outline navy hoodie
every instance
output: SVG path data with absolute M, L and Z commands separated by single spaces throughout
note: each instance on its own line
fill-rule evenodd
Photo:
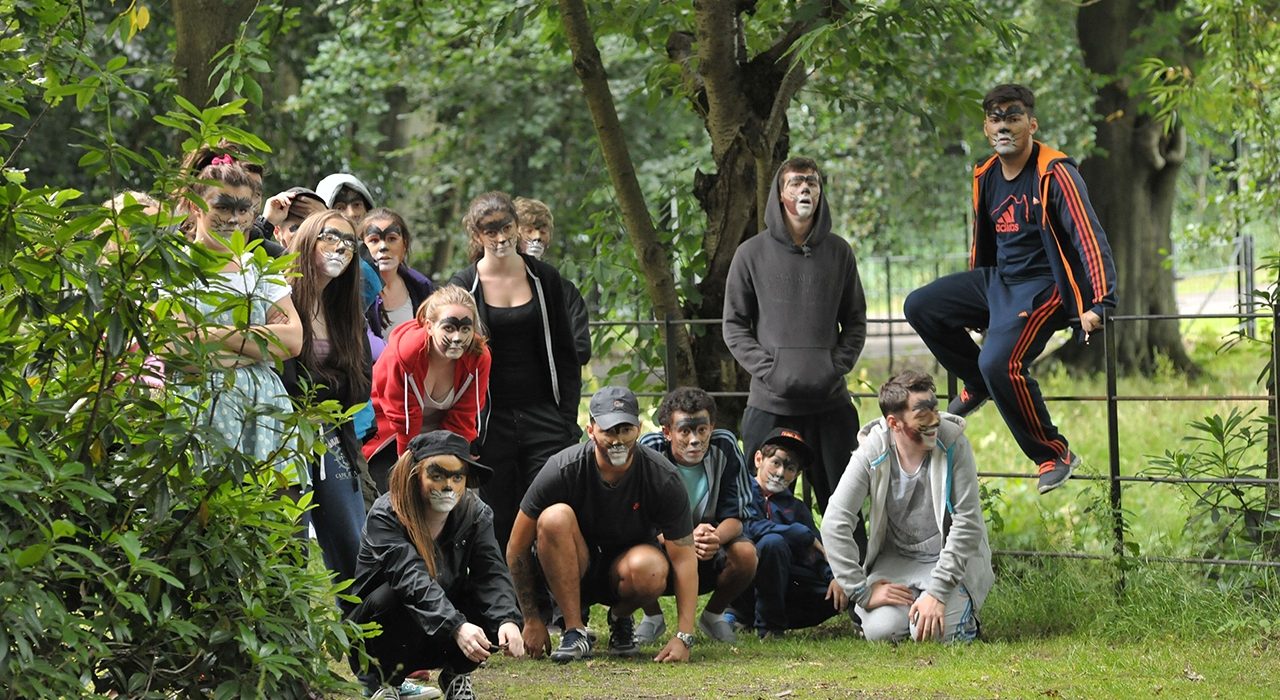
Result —
M 787 230 L 775 174 L 766 210 L 766 230 L 744 242 L 736 251 L 727 277 L 723 315 L 723 337 L 734 358 L 752 375 L 748 405 L 777 415 L 804 415 L 822 412 L 851 403 L 845 380 L 860 355 L 866 339 L 866 303 L 851 245 L 831 232 L 831 218 L 825 194 L 819 199 L 814 225 L 802 246 L 794 244 Z

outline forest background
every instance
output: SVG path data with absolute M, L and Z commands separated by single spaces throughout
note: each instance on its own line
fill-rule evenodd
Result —
M 775 167 L 790 154 L 814 156 L 826 170 L 835 226 L 863 259 L 902 254 L 933 262 L 967 247 L 970 167 L 988 152 L 980 131 L 980 95 L 993 84 L 1017 80 L 1037 90 L 1041 139 L 1076 156 L 1117 257 L 1122 314 L 1172 314 L 1177 271 L 1222 266 L 1245 234 L 1265 256 L 1277 250 L 1277 54 L 1280 10 L 1274 2 L 1143 0 L 1090 2 L 928 0 L 871 2 L 482 2 L 185 0 L 171 3 L 0 0 L 4 26 L 0 39 L 4 228 L 5 376 L 4 535 L 0 648 L 10 696 L 89 688 L 138 696 L 178 688 L 227 696 L 331 684 L 322 660 L 359 633 L 314 606 L 332 593 L 288 535 L 288 516 L 269 495 L 235 487 L 263 466 L 240 462 L 226 474 L 210 474 L 189 463 L 190 441 L 164 399 L 141 398 L 104 380 L 139 359 L 126 339 L 157 346 L 181 332 L 158 308 L 153 289 L 180 286 L 201 268 L 163 235 L 163 222 L 91 205 L 127 188 L 167 196 L 186 175 L 175 168 L 181 150 L 225 139 L 265 165 L 267 194 L 342 170 L 360 175 L 381 203 L 405 213 L 415 234 L 414 264 L 441 282 L 466 264 L 460 217 L 470 197 L 492 188 L 542 199 L 556 212 L 555 261 L 587 294 L 596 320 L 715 319 L 732 250 L 759 227 L 759 208 Z M 714 327 L 676 323 L 670 339 L 653 327 L 598 327 L 594 378 L 655 390 L 669 378 L 653 374 L 670 342 L 676 380 L 730 393 L 746 386 Z M 1175 320 L 1128 323 L 1117 341 L 1118 365 L 1134 377 L 1167 378 L 1176 392 L 1199 382 L 1207 360 Z M 1275 478 L 1274 425 L 1264 416 L 1186 428 L 1193 415 L 1172 428 L 1220 442 L 1223 463 Z M 1233 521 L 1230 556 L 1270 550 L 1275 491 L 1214 509 L 1201 491 L 1174 518 Z M 133 228 L 127 264 L 91 269 L 109 238 L 102 226 Z M 1007 513 L 1016 543 L 1038 541 L 1045 514 Z M 1243 375 L 1270 384 L 1268 352 L 1249 356 Z M 1194 445 L 1163 456 L 1174 473 L 1205 456 Z M 1068 367 L 1097 370 L 1100 358 L 1068 348 L 1059 354 Z M 1223 527 L 1195 533 L 1187 548 L 1226 538 Z M 68 667 L 60 655 L 87 648 L 89 653 Z M 1095 504 L 1052 516 L 1069 523 Z M 1244 584 L 1255 594 L 1271 585 L 1266 576 Z M 247 575 L 266 556 L 270 576 Z M 1259 273 L 1264 288 L 1276 277 L 1274 264 Z

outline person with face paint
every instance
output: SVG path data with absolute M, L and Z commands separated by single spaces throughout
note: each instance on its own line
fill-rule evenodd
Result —
M 519 222 L 520 252 L 542 261 L 550 247 L 554 233 L 554 218 L 548 206 L 540 200 L 517 196 L 513 201 Z M 579 364 L 585 367 L 591 359 L 591 342 L 588 310 L 584 299 L 576 284 L 567 279 L 562 279 L 566 307 L 574 335 Z
M 866 639 L 872 641 L 933 640 L 949 642 L 974 640 L 978 631 L 978 614 L 994 582 L 990 549 L 979 494 L 979 484 L 972 448 L 964 433 L 965 419 L 939 410 L 933 379 L 925 373 L 907 369 L 887 381 L 879 390 L 879 402 L 883 417 L 863 427 L 858 445 L 823 517 L 821 535 L 835 580 L 856 604 Z M 869 499 L 869 539 L 864 547 L 854 536 L 854 522 L 865 499 Z
M 723 339 L 736 360 L 753 377 L 740 429 L 746 454 L 753 454 L 768 433 L 779 426 L 798 431 L 818 456 L 805 478 L 822 512 L 855 444 L 859 421 L 844 377 L 853 369 L 866 339 L 866 303 L 851 246 L 834 233 L 822 175 L 813 159 L 792 157 L 778 169 L 765 211 L 765 230 L 743 242 L 735 252 L 726 281 L 723 321 Z
M 565 306 L 564 282 L 555 267 L 518 252 L 519 220 L 512 199 L 503 192 L 487 192 L 472 199 L 463 223 L 470 237 L 472 265 L 452 277 L 451 282 L 474 295 L 482 324 L 487 329 L 493 358 L 488 400 L 481 419 L 482 429 L 478 444 L 480 459 L 495 469 L 495 478 L 480 494 L 494 510 L 497 541 L 505 547 L 524 492 L 552 455 L 576 442 L 580 434 L 577 421 L 581 388 L 581 373 L 569 314 Z
M 363 600 L 348 617 L 358 623 L 378 622 L 382 633 L 363 642 L 372 663 L 368 669 L 359 668 L 356 653 L 351 655 L 351 666 L 374 697 L 395 698 L 407 672 L 423 668 L 441 668 L 439 683 L 446 700 L 474 699 L 470 673 L 500 649 L 513 658 L 525 655 L 520 626 L 522 622 L 510 574 L 493 535 L 492 510 L 475 495 L 473 487 L 486 483 L 493 470 L 471 458 L 468 440 L 445 429 L 415 435 L 391 472 L 390 490 L 377 499 L 368 514 L 352 593 Z
M 306 470 L 286 460 L 289 451 L 281 448 L 287 433 L 279 415 L 292 412 L 292 402 L 272 366 L 275 361 L 296 357 L 302 349 L 304 334 L 303 322 L 292 301 L 291 290 L 282 277 L 267 274 L 248 253 L 242 257 L 229 256 L 227 243 L 237 231 L 242 232 L 250 224 L 255 207 L 251 177 L 231 155 L 218 155 L 196 174 L 198 180 L 183 203 L 188 217 L 185 224 L 194 245 L 227 257 L 221 271 L 197 287 L 196 308 L 201 315 L 195 329 L 208 348 L 217 350 L 213 357 L 189 358 L 192 366 L 214 365 L 215 369 L 206 374 L 190 405 L 201 405 L 206 399 L 211 408 L 196 416 L 224 438 L 226 446 L 261 464 L 271 464 L 295 484 L 306 484 Z M 203 208 L 189 198 L 203 200 Z M 240 315 L 248 308 L 247 321 Z
M 539 613 L 538 577 L 548 585 L 563 614 L 565 631 L 550 658 L 560 664 L 592 657 L 594 644 L 585 626 L 584 612 L 595 602 L 609 605 L 609 654 L 621 656 L 637 655 L 632 616 L 636 610 L 657 601 L 673 574 L 679 629 L 653 660 L 661 662 L 687 661 L 694 641 L 694 614 L 697 602 L 697 565 L 689 500 L 679 476 L 663 456 L 640 444 L 639 402 L 629 388 L 603 387 L 590 398 L 589 442 L 570 447 L 552 456 L 523 497 L 506 552 L 525 622 L 523 636 L 528 653 L 538 658 L 551 649 L 546 623 Z
M 698 594 L 712 593 L 697 621 L 699 630 L 714 640 L 731 643 L 737 640 L 732 624 L 724 614 L 728 605 L 750 586 L 756 567 L 756 548 L 743 534 L 743 521 L 748 515 L 750 491 L 749 478 L 736 436 L 727 430 L 715 428 L 716 408 L 714 399 L 704 390 L 694 387 L 680 387 L 665 395 L 655 416 L 662 430 L 641 436 L 640 444 L 660 453 L 675 466 L 689 500 L 694 523 L 694 543 L 698 566 Z M 650 643 L 664 635 L 666 627 L 660 606 L 656 602 L 644 608 L 644 616 L 636 630 L 637 643 Z
M 1046 493 L 1064 484 L 1081 461 L 1051 419 L 1037 382 L 1028 369 L 1055 333 L 1074 324 L 1076 339 L 1088 343 L 1090 334 L 1101 327 L 1104 313 L 1116 306 L 1116 274 L 1109 243 L 1088 198 L 1084 182 L 1070 157 L 1033 139 L 1038 128 L 1033 92 L 1024 86 L 1007 84 L 992 89 L 984 99 L 984 131 L 995 153 L 975 169 L 973 185 L 974 225 L 969 271 L 948 275 L 912 292 L 904 303 L 904 315 L 942 366 L 965 382 L 962 392 L 949 403 L 948 411 L 964 417 L 992 398 L 1023 453 L 1037 465 L 1039 493 Z M 968 329 L 985 330 L 985 341 L 979 348 Z
M 383 340 L 388 340 L 396 327 L 414 319 L 420 306 L 435 289 L 428 277 L 407 264 L 411 239 L 407 223 L 397 212 L 384 208 L 376 208 L 369 212 L 359 224 L 360 236 L 383 284 L 379 297 L 368 310 L 366 316 L 371 331 Z
M 322 209 L 304 219 L 290 238 L 289 252 L 295 254 L 291 281 L 292 296 L 303 317 L 304 340 L 300 357 L 284 364 L 284 383 L 295 400 L 337 400 L 344 409 L 365 402 L 370 390 L 371 363 L 361 306 L 359 268 L 354 262 L 358 244 L 352 223 L 339 212 Z M 310 472 L 315 508 L 307 512 L 328 568 L 341 580 L 353 579 L 366 510 L 359 477 L 367 470 L 353 423 L 346 421 L 338 425 L 323 425 L 320 432 L 328 450 L 311 461 Z
M 439 429 L 449 430 L 472 442 L 479 436 L 479 413 L 485 402 L 492 360 L 473 297 L 466 291 L 454 285 L 447 285 L 437 290 L 419 307 L 416 319 L 398 326 L 392 333 L 385 350 L 374 366 L 372 399 L 378 419 L 376 434 L 362 448 L 380 493 L 385 491 L 389 472 L 396 455 L 403 454 L 412 438 L 421 433 Z
M 756 478 L 750 482 L 751 504 L 742 529 L 757 550 L 758 562 L 754 585 L 754 627 L 760 638 L 784 636 L 786 630 L 816 626 L 847 608 L 848 598 L 833 577 L 810 507 L 793 495 L 793 486 L 800 472 L 812 464 L 815 455 L 798 433 L 789 429 L 777 428 L 770 432 L 754 455 Z

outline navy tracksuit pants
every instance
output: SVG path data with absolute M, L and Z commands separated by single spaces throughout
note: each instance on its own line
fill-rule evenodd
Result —
M 1053 424 L 1036 381 L 1029 374 L 1028 365 L 1042 353 L 1051 335 L 1067 326 L 1067 318 L 1058 289 L 1051 278 L 1013 282 L 1005 282 L 993 267 L 984 267 L 943 277 L 907 295 L 903 314 L 942 366 L 961 379 L 971 392 L 988 392 L 1022 450 L 1033 462 L 1042 463 L 1068 454 L 1068 443 Z M 986 338 L 981 348 L 974 342 L 968 329 L 986 328 Z

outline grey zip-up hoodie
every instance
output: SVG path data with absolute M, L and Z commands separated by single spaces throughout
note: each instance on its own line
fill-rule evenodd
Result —
M 831 232 L 831 217 L 825 195 L 819 199 L 814 225 L 802 246 L 795 245 L 788 234 L 775 174 L 767 205 L 765 230 L 744 242 L 735 253 L 726 282 L 722 335 L 734 358 L 752 375 L 748 406 L 779 415 L 806 415 L 825 411 L 851 403 L 845 380 L 863 349 L 866 336 L 866 304 L 853 253 L 848 243 Z
M 948 413 L 941 413 L 942 419 L 929 462 L 930 481 L 937 526 L 943 538 L 943 547 L 926 590 L 935 598 L 944 603 L 957 585 L 964 584 L 976 610 L 980 610 L 994 582 L 991 553 L 979 495 L 979 484 L 972 448 L 964 434 L 965 419 Z M 867 575 L 875 573 L 875 564 L 884 543 L 888 522 L 885 507 L 890 479 L 888 454 L 893 445 L 892 435 L 883 417 L 864 426 L 858 437 L 859 443 L 824 513 L 821 532 L 829 563 L 836 579 L 851 600 L 865 607 L 870 595 Z M 868 495 L 868 541 L 865 565 L 858 564 L 860 553 L 853 537 L 854 521 Z

